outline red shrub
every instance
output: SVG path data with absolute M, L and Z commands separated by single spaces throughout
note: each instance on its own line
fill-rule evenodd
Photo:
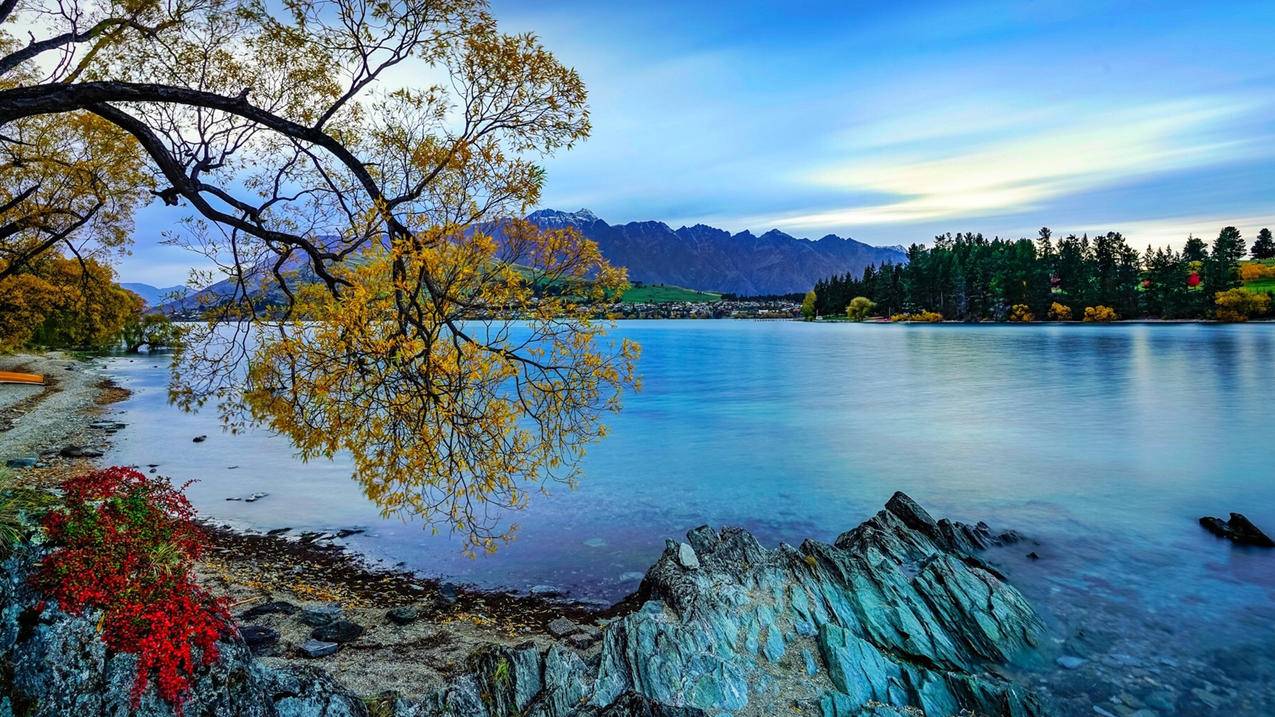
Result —
M 202 530 L 194 521 L 194 511 L 180 489 L 130 469 L 114 467 L 67 480 L 62 485 L 65 507 L 46 516 L 43 527 L 55 549 L 45 560 L 36 576 L 39 587 L 58 600 L 63 609 L 75 615 L 91 608 L 102 609 L 101 635 L 109 650 L 138 654 L 138 670 L 132 693 L 133 705 L 136 709 L 154 671 L 159 694 L 180 713 L 194 670 L 217 659 L 216 641 L 226 631 L 228 616 L 224 606 L 193 580 L 190 569 L 204 547 Z

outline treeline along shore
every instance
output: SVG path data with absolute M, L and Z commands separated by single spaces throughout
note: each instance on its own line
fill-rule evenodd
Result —
M 1268 229 L 1262 229 L 1252 247 L 1252 260 L 1246 260 L 1246 242 L 1236 227 L 1225 227 L 1211 244 L 1191 236 L 1181 251 L 1168 248 L 1135 250 L 1118 231 L 1092 237 L 1071 235 L 1056 241 L 1047 227 L 1040 230 L 1038 239 L 987 239 L 981 234 L 938 235 L 930 247 L 914 244 L 907 251 L 908 263 L 870 266 L 861 274 L 832 276 L 815 284 L 804 305 L 805 316 L 865 318 L 876 316 L 907 320 L 994 321 L 1160 319 L 1239 321 L 1270 316 L 1275 283 L 1275 244 Z

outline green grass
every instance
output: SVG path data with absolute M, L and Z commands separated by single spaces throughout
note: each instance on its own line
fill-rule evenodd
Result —
M 692 290 L 679 287 L 662 285 L 645 285 L 632 287 L 624 293 L 621 299 L 623 303 L 660 303 L 683 302 L 712 302 L 720 300 L 721 294 Z
M 1275 278 L 1264 278 L 1255 280 L 1245 283 L 1244 288 L 1254 291 L 1265 292 L 1275 292 Z

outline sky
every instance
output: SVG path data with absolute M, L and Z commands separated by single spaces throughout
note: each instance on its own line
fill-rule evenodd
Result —
M 535 32 L 563 62 L 578 70 L 589 88 L 593 131 L 588 141 L 543 162 L 549 175 L 541 206 L 567 210 L 588 208 L 610 223 L 658 219 L 674 227 L 702 222 L 733 231 L 779 229 L 802 238 L 834 233 L 878 245 L 925 243 L 941 232 L 973 231 L 1002 236 L 1032 236 L 1046 224 L 1057 233 L 1122 230 L 1135 246 L 1181 244 L 1189 233 L 1213 237 L 1223 225 L 1237 225 L 1248 238 L 1275 219 L 1275 2 L 1093 2 L 1089 0 L 986 2 L 611 2 L 564 0 L 493 0 L 492 11 L 506 32 Z M 172 210 L 149 208 L 139 216 L 137 246 L 119 267 L 122 280 L 180 284 L 193 258 L 180 249 L 156 246 L 155 236 L 173 220 Z

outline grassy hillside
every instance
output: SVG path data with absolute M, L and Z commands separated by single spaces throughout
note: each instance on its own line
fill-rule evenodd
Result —
M 624 293 L 621 300 L 625 303 L 712 302 L 720 300 L 721 295 L 715 293 L 698 291 L 679 287 L 663 285 L 634 286 Z
M 1275 292 L 1275 259 L 1266 259 L 1262 260 L 1250 260 L 1241 263 L 1241 272 L 1244 273 L 1244 265 L 1259 265 L 1265 267 L 1268 275 L 1245 280 L 1244 284 L 1244 288 L 1255 291 L 1266 292 Z

